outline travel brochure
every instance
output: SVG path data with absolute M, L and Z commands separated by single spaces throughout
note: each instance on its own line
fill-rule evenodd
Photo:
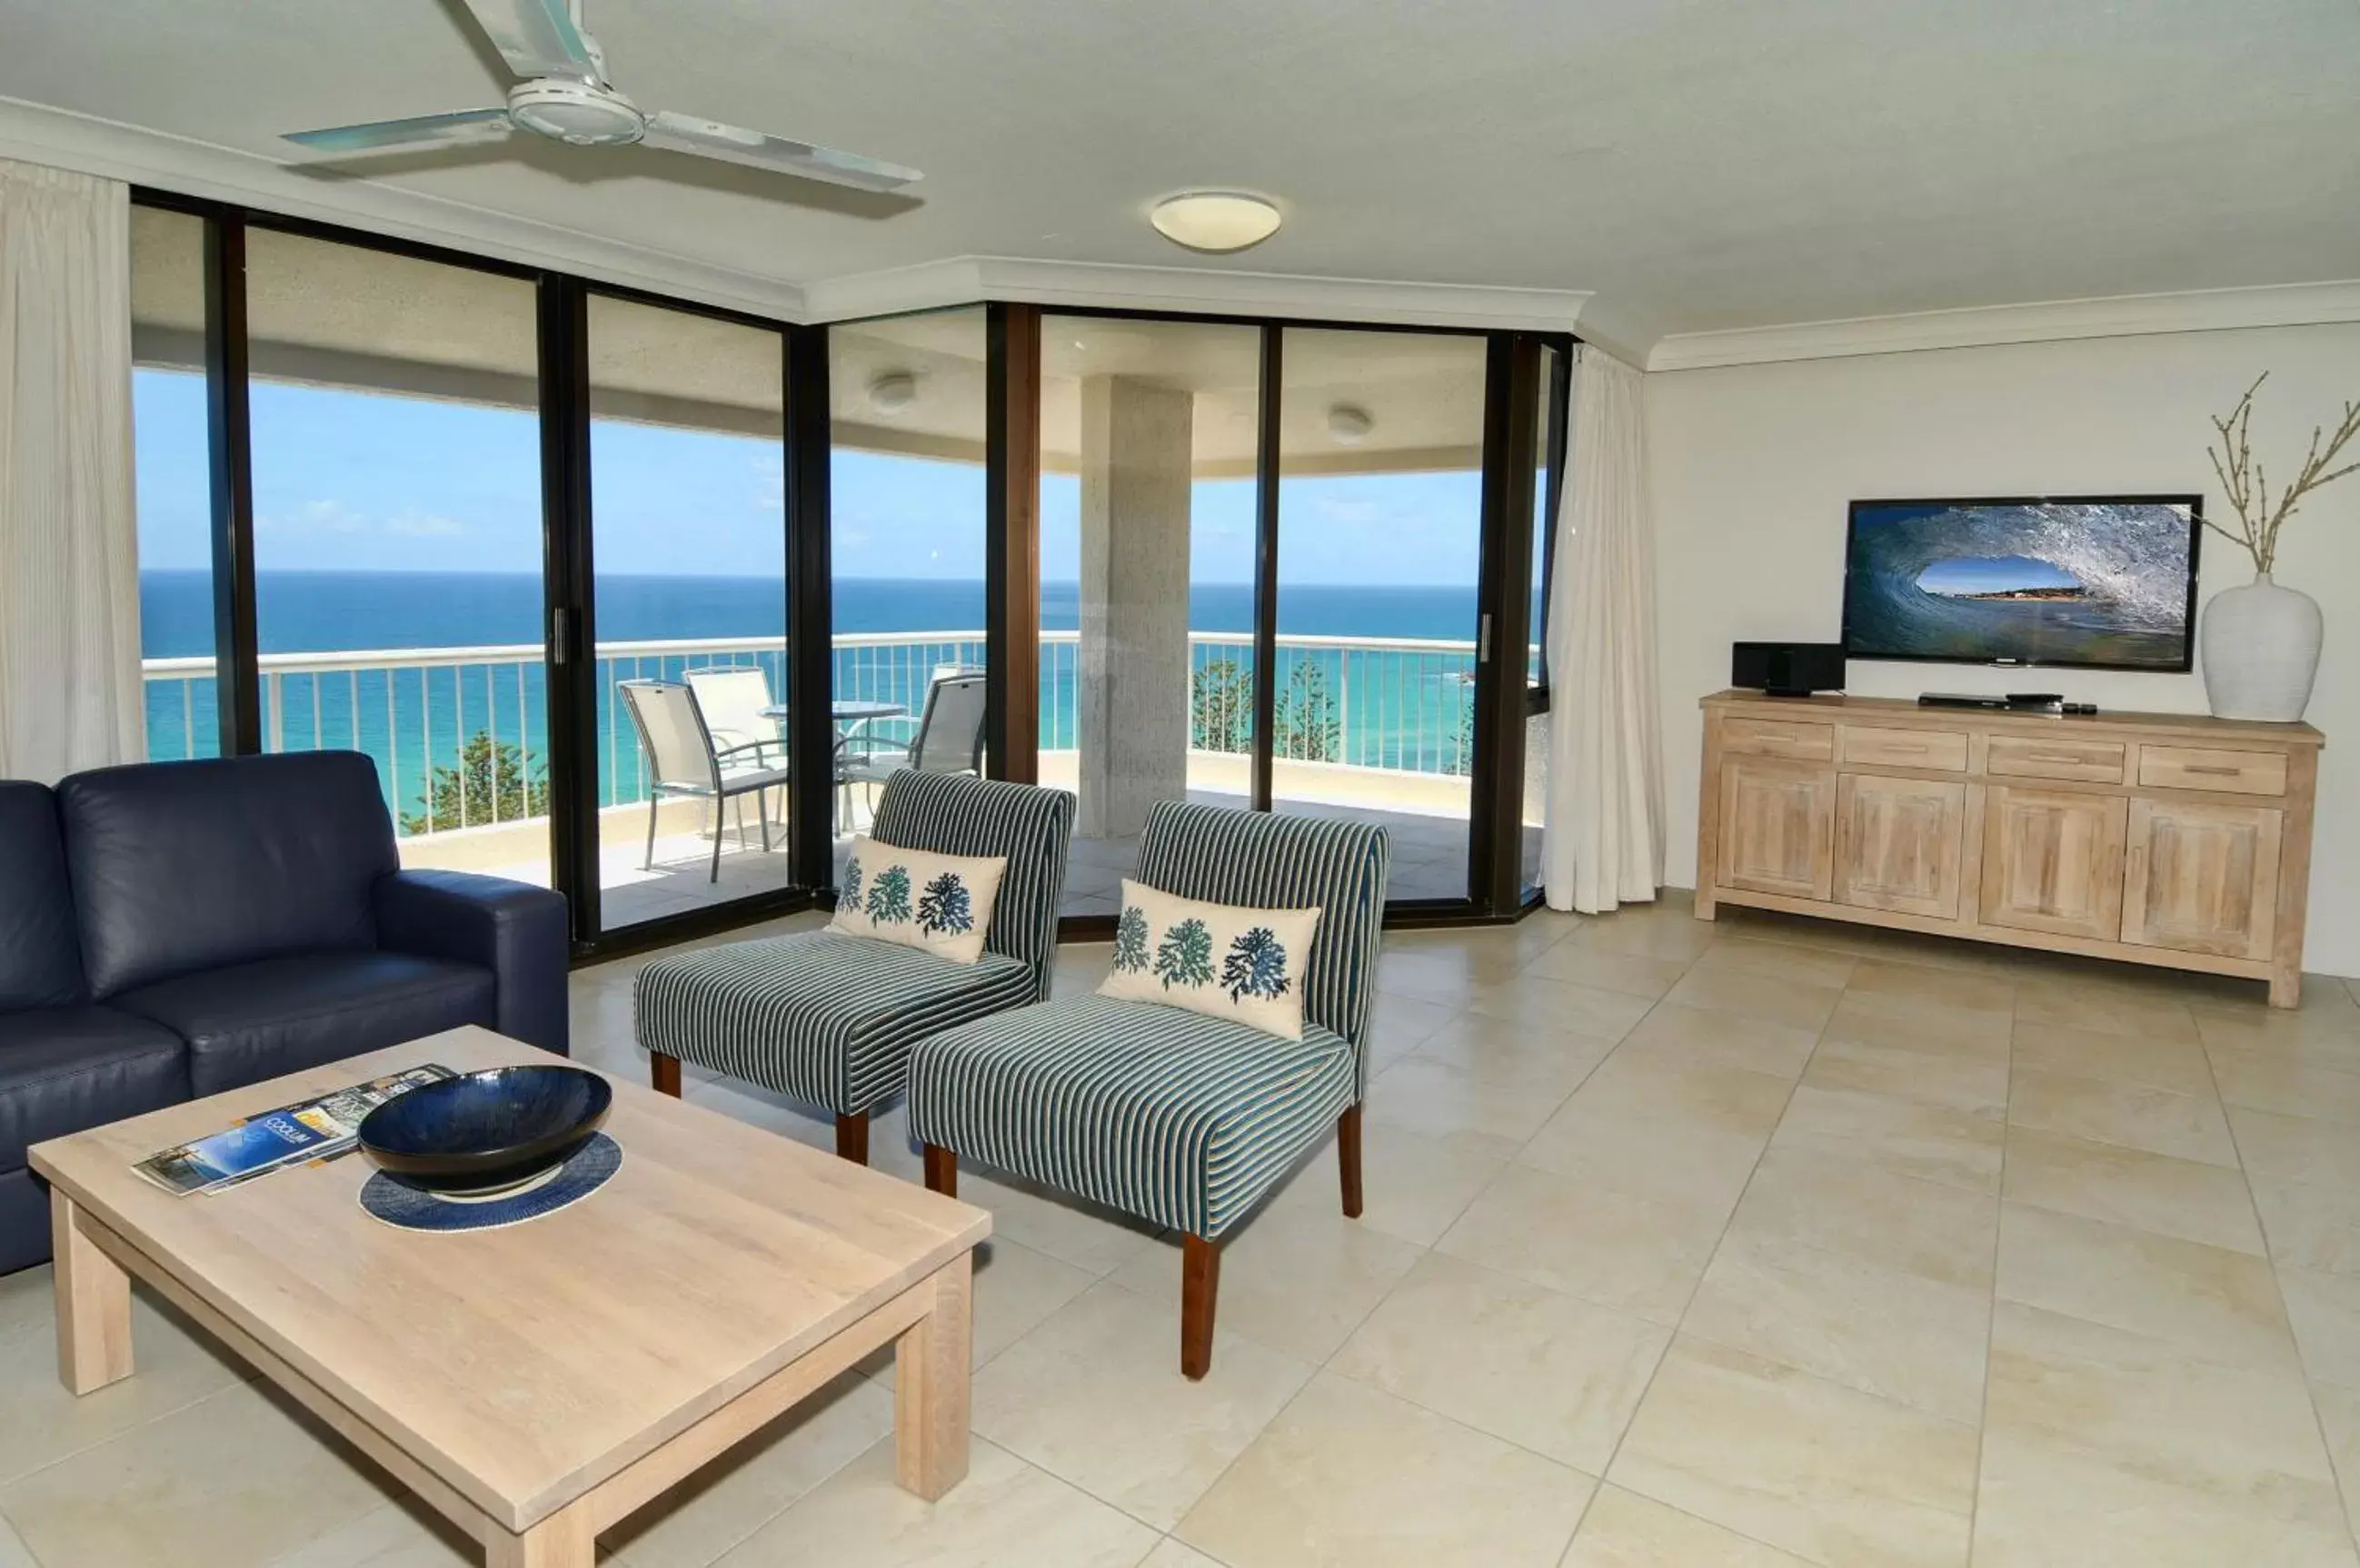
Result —
M 429 1064 L 348 1087 L 321 1097 L 265 1112 L 208 1137 L 160 1151 L 133 1166 L 137 1173 L 175 1195 L 211 1192 L 288 1165 L 333 1158 L 354 1148 L 361 1120 L 379 1105 L 414 1088 L 456 1075 L 441 1064 Z

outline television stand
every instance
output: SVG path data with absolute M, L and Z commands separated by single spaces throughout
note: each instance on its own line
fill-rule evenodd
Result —
M 2199 715 L 2125 713 L 2083 716 L 1919 705 L 1914 700 L 1829 696 L 1800 700 L 1728 691 L 1706 699 L 1695 913 L 1703 920 L 1732 905 L 2268 982 L 2273 1007 L 2299 1004 L 2320 733 L 2310 725 L 2223 721 Z

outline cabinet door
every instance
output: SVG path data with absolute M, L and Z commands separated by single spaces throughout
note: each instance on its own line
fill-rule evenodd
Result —
M 2261 961 L 2272 956 L 2283 816 L 2276 808 L 2138 799 L 2130 803 L 2122 941 L 2128 943 Z
M 1722 886 L 1827 901 L 1831 896 L 1836 776 L 1831 769 L 1765 757 L 1738 757 L 1724 761 L 1720 797 L 1721 816 L 1717 881 Z
M 1964 783 L 1844 774 L 1839 782 L 1835 896 L 1842 903 L 1948 920 L 1960 916 L 1961 856 L 1965 814 Z
M 2112 942 L 2121 936 L 2127 802 L 2122 796 L 1996 786 L 1986 792 L 1985 841 L 1980 918 L 1984 924 Z

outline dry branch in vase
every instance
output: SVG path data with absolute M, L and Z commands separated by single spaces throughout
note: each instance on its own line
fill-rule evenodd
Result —
M 2233 533 L 2210 517 L 2205 525 L 2245 549 L 2253 559 L 2257 573 L 2267 577 L 2274 568 L 2280 531 L 2305 495 L 2360 468 L 2360 461 L 2334 467 L 2344 448 L 2360 435 L 2360 402 L 2346 403 L 2342 421 L 2333 433 L 2315 427 L 2308 454 L 2295 479 L 2285 486 L 2273 505 L 2263 466 L 2250 452 L 2249 433 L 2254 397 L 2267 377 L 2267 371 L 2248 388 L 2230 416 L 2212 419 L 2220 445 L 2207 448 L 2217 475 L 2238 517 L 2242 532 Z

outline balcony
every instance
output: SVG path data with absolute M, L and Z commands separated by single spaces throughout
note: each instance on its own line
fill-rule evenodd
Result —
M 355 748 L 376 757 L 406 866 L 483 871 L 545 884 L 550 880 L 543 652 L 536 644 L 263 655 L 258 664 L 268 749 Z M 1463 897 L 1466 887 L 1472 642 L 1351 637 L 1280 637 L 1274 791 L 1278 811 L 1380 821 L 1393 831 L 1395 898 Z M 714 881 L 710 811 L 701 802 L 670 801 L 658 811 L 652 866 L 645 866 L 649 780 L 617 683 L 718 667 L 762 669 L 776 693 L 785 691 L 785 655 L 776 641 L 715 639 L 603 643 L 596 648 L 602 916 L 609 930 L 787 885 L 781 800 L 771 800 L 773 851 L 762 852 L 752 801 L 733 802 Z M 1191 633 L 1190 798 L 1242 807 L 1249 792 L 1252 638 L 1242 634 Z M 891 703 L 916 714 L 937 668 L 983 663 L 981 631 L 841 635 L 833 641 L 833 690 L 837 699 Z M 160 760 L 213 754 L 216 731 L 212 659 L 163 658 L 145 663 L 149 756 Z M 1078 780 L 1078 633 L 1043 634 L 1041 781 L 1072 789 Z M 1064 913 L 1114 913 L 1119 878 L 1136 855 L 1134 841 L 1076 841 Z M 838 845 L 867 823 L 870 801 L 855 787 Z

